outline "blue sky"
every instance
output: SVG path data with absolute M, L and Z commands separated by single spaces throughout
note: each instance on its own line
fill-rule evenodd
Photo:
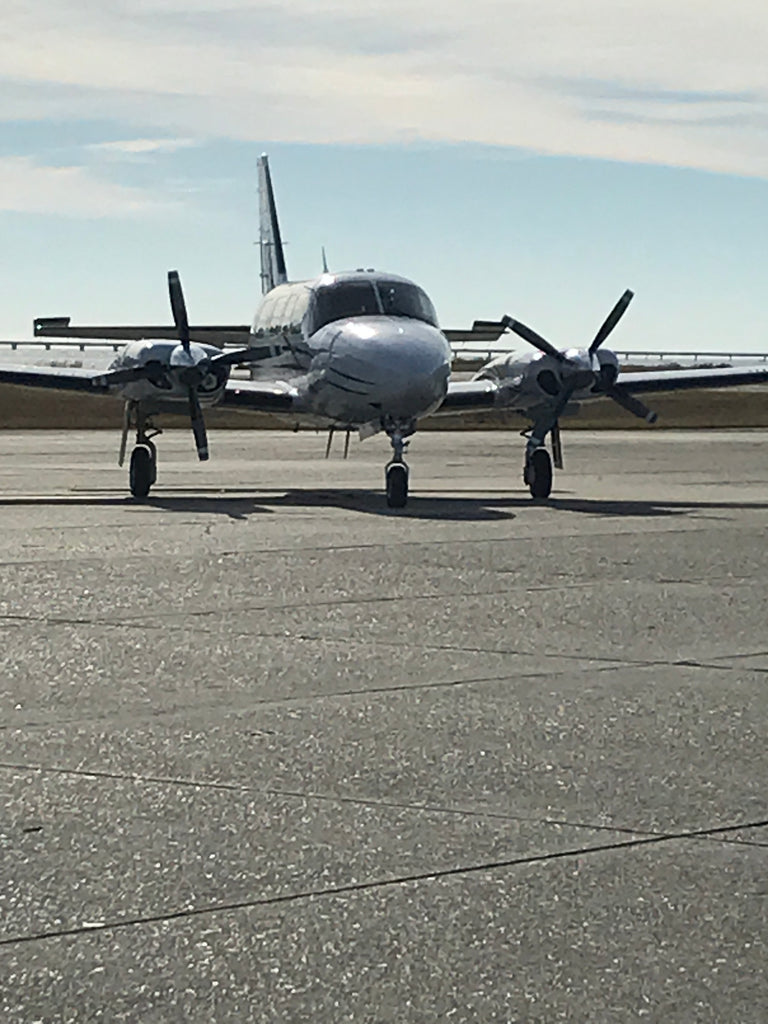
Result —
M 471 6 L 451 0 L 372 0 L 363 8 L 349 0 L 294 0 L 290 7 L 244 0 L 106 0 L 97 8 L 40 0 L 30 7 L 12 0 L 0 46 L 0 223 L 0 337 L 29 338 L 34 315 L 72 315 L 74 323 L 168 321 L 165 273 L 178 267 L 194 322 L 248 322 L 258 299 L 256 158 L 269 151 L 291 276 L 314 276 L 325 244 L 332 269 L 371 265 L 413 277 L 429 291 L 447 327 L 509 312 L 562 345 L 585 343 L 626 286 L 637 295 L 614 339 L 616 348 L 768 351 L 765 273 L 768 230 L 768 21 L 761 3 L 736 0 L 727 7 L 700 0 L 648 0 L 642 5 L 596 0 L 477 0 Z

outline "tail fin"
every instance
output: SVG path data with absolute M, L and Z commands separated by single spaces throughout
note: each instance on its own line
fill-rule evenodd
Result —
M 262 291 L 264 295 L 277 285 L 286 283 L 287 277 L 285 261 L 267 155 L 263 154 L 258 161 L 258 177 L 260 204 L 260 246 Z

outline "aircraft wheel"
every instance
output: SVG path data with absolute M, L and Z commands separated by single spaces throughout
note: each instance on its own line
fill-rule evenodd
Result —
M 147 445 L 138 445 L 133 449 L 130 462 L 129 477 L 129 483 L 131 494 L 137 498 L 143 498 L 148 495 L 156 474 L 156 464 L 152 457 L 152 453 Z
M 386 494 L 388 508 L 402 508 L 406 506 L 408 495 L 408 467 L 402 463 L 391 463 L 386 470 Z
M 531 496 L 536 499 L 545 499 L 550 496 L 552 485 L 552 463 L 548 450 L 543 447 L 538 447 L 533 452 L 526 468 L 526 481 L 529 486 Z

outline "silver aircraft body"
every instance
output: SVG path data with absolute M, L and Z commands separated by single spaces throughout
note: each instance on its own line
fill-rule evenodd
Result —
M 125 339 L 127 343 L 106 371 L 57 367 L 0 365 L 0 382 L 35 388 L 44 387 L 116 395 L 124 404 L 124 424 L 119 460 L 122 465 L 130 432 L 136 430 L 128 477 L 132 495 L 145 498 L 157 479 L 156 416 L 168 410 L 188 410 L 199 459 L 209 458 L 203 410 L 214 404 L 273 415 L 292 425 L 322 428 L 332 431 L 357 431 L 362 440 L 383 430 L 391 441 L 392 455 L 384 470 L 388 506 L 402 508 L 408 498 L 408 468 L 403 458 L 410 439 L 425 416 L 490 411 L 517 413 L 529 423 L 522 475 L 534 498 L 548 498 L 552 485 L 552 465 L 563 466 L 559 419 L 575 412 L 583 401 L 610 398 L 650 424 L 656 416 L 636 394 L 684 388 L 724 387 L 768 381 L 768 367 L 764 365 L 710 370 L 661 371 L 621 374 L 616 354 L 602 346 L 630 304 L 632 293 L 625 291 L 587 348 L 557 348 L 526 325 L 505 315 L 500 321 L 476 321 L 474 332 L 517 335 L 522 343 L 486 363 L 471 381 L 451 381 L 451 332 L 441 331 L 431 300 L 418 285 L 399 275 L 370 270 L 323 274 L 309 281 L 289 282 L 267 157 L 259 159 L 260 231 L 262 298 L 251 327 L 190 327 L 178 272 L 167 275 L 174 326 L 70 328 L 68 319 L 35 320 L 36 335 Z M 250 378 L 230 376 L 234 366 L 250 368 Z

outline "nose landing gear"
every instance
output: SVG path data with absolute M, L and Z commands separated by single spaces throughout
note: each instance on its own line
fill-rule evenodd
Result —
M 406 463 L 390 462 L 386 468 L 386 494 L 388 508 L 403 508 L 407 505 L 409 473 Z
M 408 499 L 409 469 L 404 460 L 404 455 L 409 443 L 407 439 L 415 430 L 415 423 L 404 424 L 396 424 L 384 425 L 393 449 L 393 455 L 392 459 L 385 468 L 385 481 L 387 505 L 391 508 L 405 508 Z

